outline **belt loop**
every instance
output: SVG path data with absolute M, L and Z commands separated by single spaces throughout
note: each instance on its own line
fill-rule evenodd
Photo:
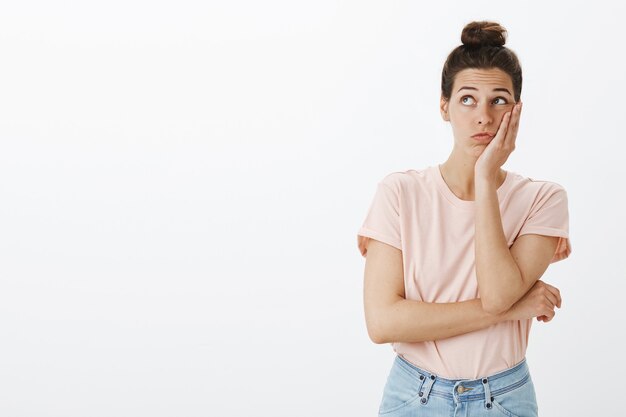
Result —
M 485 394 L 485 407 L 489 409 L 491 409 L 492 408 L 491 395 L 490 387 L 488 383 L 488 379 L 483 377 L 482 382 L 484 386 Z
M 426 404 L 428 400 L 429 394 L 433 385 L 435 381 L 436 377 L 433 373 L 428 376 L 424 376 L 426 380 L 425 381 L 422 385 L 422 389 L 420 391 L 419 396 L 423 398 L 420 399 L 421 404 Z

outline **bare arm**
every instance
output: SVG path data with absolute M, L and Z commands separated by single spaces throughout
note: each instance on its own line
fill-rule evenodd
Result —
M 502 118 L 498 131 L 494 139 L 484 151 L 474 166 L 476 203 L 475 228 L 476 271 L 479 287 L 479 293 L 485 310 L 495 314 L 505 311 L 520 300 L 537 281 L 545 271 L 554 255 L 558 242 L 558 237 L 553 237 L 554 229 L 547 227 L 539 228 L 547 231 L 549 235 L 518 236 L 510 251 L 507 246 L 507 240 L 503 231 L 497 192 L 496 173 L 514 149 L 519 123 L 522 103 L 517 103 L 511 111 Z M 556 201 L 563 205 L 568 200 L 564 189 Z
M 375 343 L 408 342 L 416 342 L 438 340 L 482 329 L 505 320 L 505 313 L 495 315 L 484 311 L 479 297 L 468 301 L 445 303 L 432 303 L 403 299 L 399 299 L 394 303 L 386 308 L 378 311 L 379 319 L 384 325 L 380 327 L 376 333 L 369 335 Z
M 404 279 L 402 253 L 399 249 L 370 238 L 367 250 L 364 287 L 364 303 L 367 329 L 371 340 L 376 343 L 405 342 L 416 342 L 442 339 L 482 329 L 507 319 L 507 313 L 493 314 L 484 311 L 480 298 L 460 302 L 444 303 L 431 303 L 405 299 Z
M 518 266 L 508 247 L 502 224 L 496 184 L 486 180 L 476 181 L 475 198 L 476 205 L 475 222 L 475 253 L 476 273 L 481 301 L 484 309 L 492 313 L 497 313 L 505 311 L 528 291 L 529 287 L 523 280 Z
M 485 181 L 478 181 L 476 187 L 475 251 L 476 269 L 480 298 L 483 308 L 491 313 L 496 314 L 506 311 L 528 292 L 547 269 L 559 242 L 559 237 L 533 234 L 519 236 L 509 250 L 503 230 L 496 188 L 493 183 Z

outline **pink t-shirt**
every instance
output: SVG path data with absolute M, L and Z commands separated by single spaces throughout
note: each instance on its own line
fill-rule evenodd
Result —
M 358 232 L 358 247 L 364 257 L 368 238 L 379 240 L 402 250 L 406 299 L 440 303 L 464 301 L 479 297 L 475 268 L 474 238 L 475 230 L 475 202 L 458 198 L 449 188 L 443 178 L 438 164 L 424 169 L 390 173 L 380 181 L 364 221 Z M 451 379 L 475 379 L 493 374 L 518 364 L 525 356 L 532 319 L 505 321 L 480 330 L 440 340 L 411 343 L 392 343 L 393 350 L 408 361 L 440 376 Z M 510 248 L 518 236 L 525 234 L 537 234 L 561 237 L 551 263 L 567 258 L 570 254 L 568 202 L 566 190 L 557 183 L 531 179 L 507 170 L 506 180 L 497 190 L 504 233 Z

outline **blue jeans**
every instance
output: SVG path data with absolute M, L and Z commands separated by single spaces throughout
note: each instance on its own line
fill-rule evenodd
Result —
M 534 386 L 525 358 L 517 365 L 489 376 L 477 379 L 446 379 L 416 366 L 397 354 L 385 385 L 378 416 L 383 417 L 417 417 L 421 416 L 442 417 L 538 417 L 538 410 Z

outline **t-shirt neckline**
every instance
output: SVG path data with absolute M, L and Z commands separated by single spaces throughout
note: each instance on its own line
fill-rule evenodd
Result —
M 475 210 L 475 201 L 471 200 L 463 200 L 456 196 L 448 186 L 443 177 L 440 170 L 439 164 L 436 164 L 431 167 L 431 173 L 435 180 L 437 187 L 446 199 L 456 207 L 467 210 Z M 512 178 L 512 173 L 505 170 L 506 174 L 504 181 L 497 190 L 497 194 L 500 201 L 505 192 Z

